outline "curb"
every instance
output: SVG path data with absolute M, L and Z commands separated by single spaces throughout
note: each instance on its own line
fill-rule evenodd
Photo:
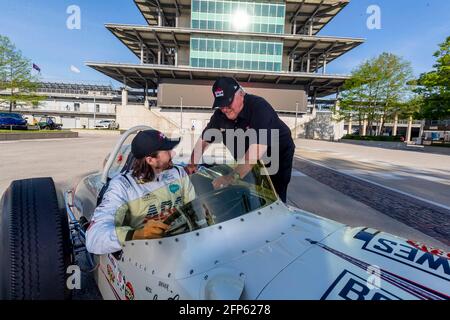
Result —
M 0 133 L 0 141 L 24 140 L 44 139 L 67 138 L 77 138 L 78 136 L 78 132 L 58 132 L 56 133 Z

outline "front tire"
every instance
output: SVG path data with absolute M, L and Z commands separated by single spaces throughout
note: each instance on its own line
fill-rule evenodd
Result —
M 51 178 L 38 178 L 13 181 L 4 194 L 0 202 L 0 266 L 2 271 L 0 275 L 0 299 L 14 300 L 19 299 L 24 300 L 64 299 L 70 297 L 70 292 L 67 288 L 66 281 L 67 277 L 66 272 L 72 260 L 68 221 L 65 213 L 59 204 L 54 182 Z

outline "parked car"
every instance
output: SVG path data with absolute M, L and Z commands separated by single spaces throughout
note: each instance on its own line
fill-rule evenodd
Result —
M 119 124 L 114 120 L 101 120 L 96 123 L 95 128 L 98 128 L 115 130 L 119 129 Z
M 18 113 L 13 113 L 3 112 L 1 113 L 0 114 L 0 129 L 16 129 L 27 130 L 28 128 L 28 123 L 26 118 L 22 115 Z
M 45 116 L 46 117 L 41 117 L 39 121 L 38 120 L 38 125 L 41 130 L 61 130 L 63 125 L 61 123 L 57 123 L 55 117 Z
M 196 196 L 187 203 L 182 203 L 163 221 L 170 226 L 163 238 L 126 241 L 120 252 L 94 256 L 86 252 L 96 282 L 104 299 L 167 299 L 171 300 L 210 299 L 236 300 L 240 299 L 395 300 L 425 299 L 450 300 L 450 253 L 410 240 L 404 239 L 369 228 L 348 226 L 285 204 L 278 198 L 265 168 L 259 163 L 243 178 L 224 188 L 214 189 L 211 183 L 215 178 L 232 173 L 235 164 L 204 164 L 189 178 Z M 0 299 L 57 299 L 67 297 L 68 267 L 75 263 L 73 247 L 78 252 L 83 249 L 86 231 L 90 224 L 95 208 L 102 205 L 102 197 L 111 179 L 131 169 L 134 161 L 129 146 L 123 142 L 139 130 L 150 129 L 143 126 L 130 129 L 123 134 L 101 170 L 82 179 L 76 188 L 69 190 L 61 198 L 51 178 L 37 178 L 13 181 L 0 200 L 0 271 Z M 164 193 L 174 192 L 180 188 L 179 182 L 171 180 L 170 184 L 160 191 Z

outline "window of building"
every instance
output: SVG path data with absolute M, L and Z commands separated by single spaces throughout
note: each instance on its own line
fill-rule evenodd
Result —
M 231 31 L 229 30 L 238 31 L 269 33 L 276 33 L 280 34 L 284 32 L 285 14 L 286 4 L 278 0 L 274 2 L 242 0 L 230 0 L 212 1 L 206 0 L 192 0 L 191 21 L 191 27 L 206 30 Z M 244 12 L 248 17 L 249 22 L 245 25 L 236 26 L 234 20 L 237 12 Z
M 96 109 L 96 113 L 99 113 L 100 111 L 100 105 L 98 104 L 96 104 L 95 109 Z
M 281 66 L 282 58 L 282 42 L 256 41 L 229 39 L 221 39 L 194 37 L 191 40 L 190 62 L 192 67 L 197 67 L 235 69 L 279 71 L 277 63 Z M 204 63 L 199 59 L 205 59 Z
M 74 110 L 75 112 L 79 112 L 80 110 L 80 103 L 74 103 Z

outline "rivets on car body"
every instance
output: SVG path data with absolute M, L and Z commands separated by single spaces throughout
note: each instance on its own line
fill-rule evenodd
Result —
M 208 279 L 208 275 L 205 275 L 204 278 L 204 280 L 207 280 Z
M 264 241 L 267 243 L 270 243 L 270 241 L 268 240 Z
M 175 238 L 175 242 L 178 242 L 180 240 L 177 238 Z
M 296 227 L 296 225 L 294 224 L 290 225 L 293 227 Z
M 242 271 L 239 275 L 241 277 L 243 277 L 245 275 Z
M 157 243 L 161 245 L 162 243 L 162 241 L 157 241 L 159 242 Z
M 285 233 L 283 232 L 281 232 L 281 235 L 285 235 Z
M 262 214 L 261 211 L 258 211 L 258 215 L 261 215 Z
M 146 240 L 145 244 L 147 247 L 149 245 L 147 241 Z
M 218 229 L 221 230 L 222 228 L 222 226 L 218 226 Z
M 243 222 L 245 221 L 244 218 L 241 218 L 240 221 Z
M 241 251 L 243 255 L 244 254 L 246 253 L 246 250 L 243 250 Z
M 201 234 L 198 232 L 196 232 L 196 236 L 199 236 Z
M 219 260 L 215 260 L 214 264 L 217 265 L 219 262 Z
M 169 273 L 168 276 L 169 279 L 171 277 L 171 273 Z
M 152 275 L 156 274 L 155 273 L 155 270 L 152 270 Z

